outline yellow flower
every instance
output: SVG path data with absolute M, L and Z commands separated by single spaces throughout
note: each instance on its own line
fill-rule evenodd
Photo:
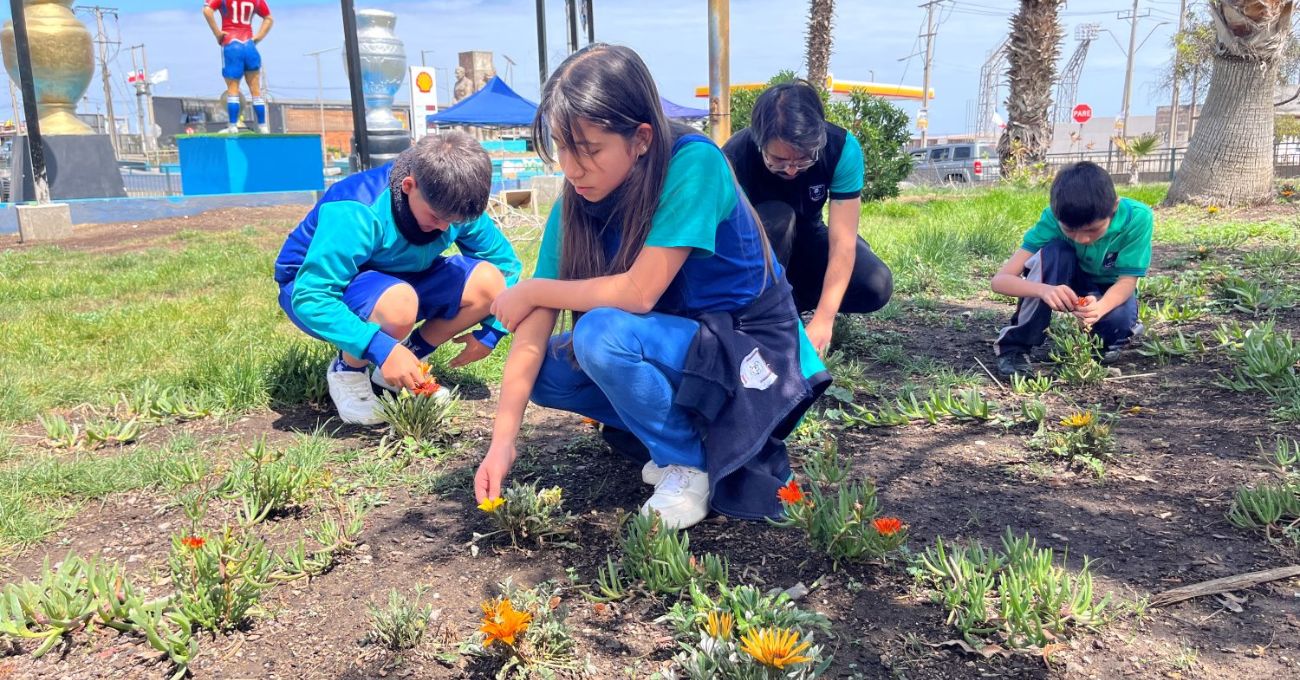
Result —
M 706 630 L 707 634 L 712 638 L 724 640 L 730 639 L 732 633 L 733 623 L 733 617 L 729 614 L 724 613 L 720 614 L 715 611 L 711 611 L 708 615 Z
M 531 614 L 514 610 L 509 598 L 505 598 L 498 601 L 486 601 L 481 604 L 484 614 L 480 631 L 486 635 L 484 645 L 489 646 L 494 642 L 501 642 L 509 646 L 514 646 L 516 642 L 516 637 L 522 634 L 527 628 L 531 620 Z
M 810 642 L 799 643 L 798 633 L 792 630 L 775 628 L 764 628 L 760 629 L 752 629 L 741 638 L 741 649 L 763 665 L 780 670 L 789 665 L 807 662 L 812 659 L 799 655 L 810 647 Z
M 1219 206 L 1213 205 L 1207 206 L 1207 212 L 1212 215 L 1217 214 L 1220 210 Z
M 505 503 L 505 499 L 497 497 L 499 498 L 490 498 L 484 501 L 477 506 L 482 511 L 490 513 L 496 511 L 499 507 Z
M 1062 425 L 1074 429 L 1079 429 L 1091 425 L 1093 421 L 1093 416 L 1091 412 L 1079 412 L 1064 418 L 1060 421 Z

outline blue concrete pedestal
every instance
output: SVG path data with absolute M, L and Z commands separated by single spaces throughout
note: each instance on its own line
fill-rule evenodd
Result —
M 306 190 L 311 191 L 324 189 L 320 135 L 301 134 L 243 134 L 227 135 L 205 134 L 201 135 L 180 135 L 176 137 L 180 162 L 182 193 L 187 196 L 216 194 Z

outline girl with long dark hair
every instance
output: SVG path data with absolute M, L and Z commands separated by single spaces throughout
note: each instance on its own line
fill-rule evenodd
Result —
M 497 497 L 516 456 L 516 441 L 527 402 L 578 413 L 601 422 L 607 433 L 622 432 L 633 443 L 620 452 L 645 458 L 641 477 L 656 489 L 641 511 L 659 513 L 668 527 L 692 526 L 714 509 L 736 517 L 759 518 L 779 515 L 776 490 L 791 474 L 782 440 L 829 379 L 802 331 L 782 269 L 719 148 L 704 136 L 668 124 L 648 69 L 636 53 L 625 47 L 594 44 L 570 56 L 546 82 L 533 128 L 534 141 L 542 156 L 560 167 L 567 181 L 548 219 L 534 276 L 498 297 L 492 313 L 516 335 L 505 368 L 491 446 L 479 468 L 474 485 L 479 502 Z M 560 313 L 569 313 L 571 330 L 551 337 Z

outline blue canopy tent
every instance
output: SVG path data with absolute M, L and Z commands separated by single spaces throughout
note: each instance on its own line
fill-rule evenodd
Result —
M 707 118 L 709 114 L 708 110 L 678 105 L 660 96 L 661 105 L 666 116 L 672 119 L 687 120 L 691 120 Z
M 438 113 L 427 116 L 427 123 L 441 125 L 465 125 L 487 127 L 526 127 L 532 124 L 538 106 L 520 96 L 498 77 L 493 77 L 483 88 L 454 105 Z

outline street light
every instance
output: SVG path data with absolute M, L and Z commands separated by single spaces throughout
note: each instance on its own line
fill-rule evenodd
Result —
M 315 57 L 318 89 L 317 102 L 318 106 L 322 151 L 322 159 L 323 165 L 328 164 L 328 157 L 326 140 L 325 135 L 325 123 L 323 101 L 323 85 L 322 70 L 320 58 L 322 54 L 341 49 L 340 47 L 333 47 L 305 53 L 304 56 Z
M 435 50 L 421 50 L 420 53 L 421 62 L 421 66 L 427 66 L 425 59 L 425 55 L 428 53 L 435 53 Z

